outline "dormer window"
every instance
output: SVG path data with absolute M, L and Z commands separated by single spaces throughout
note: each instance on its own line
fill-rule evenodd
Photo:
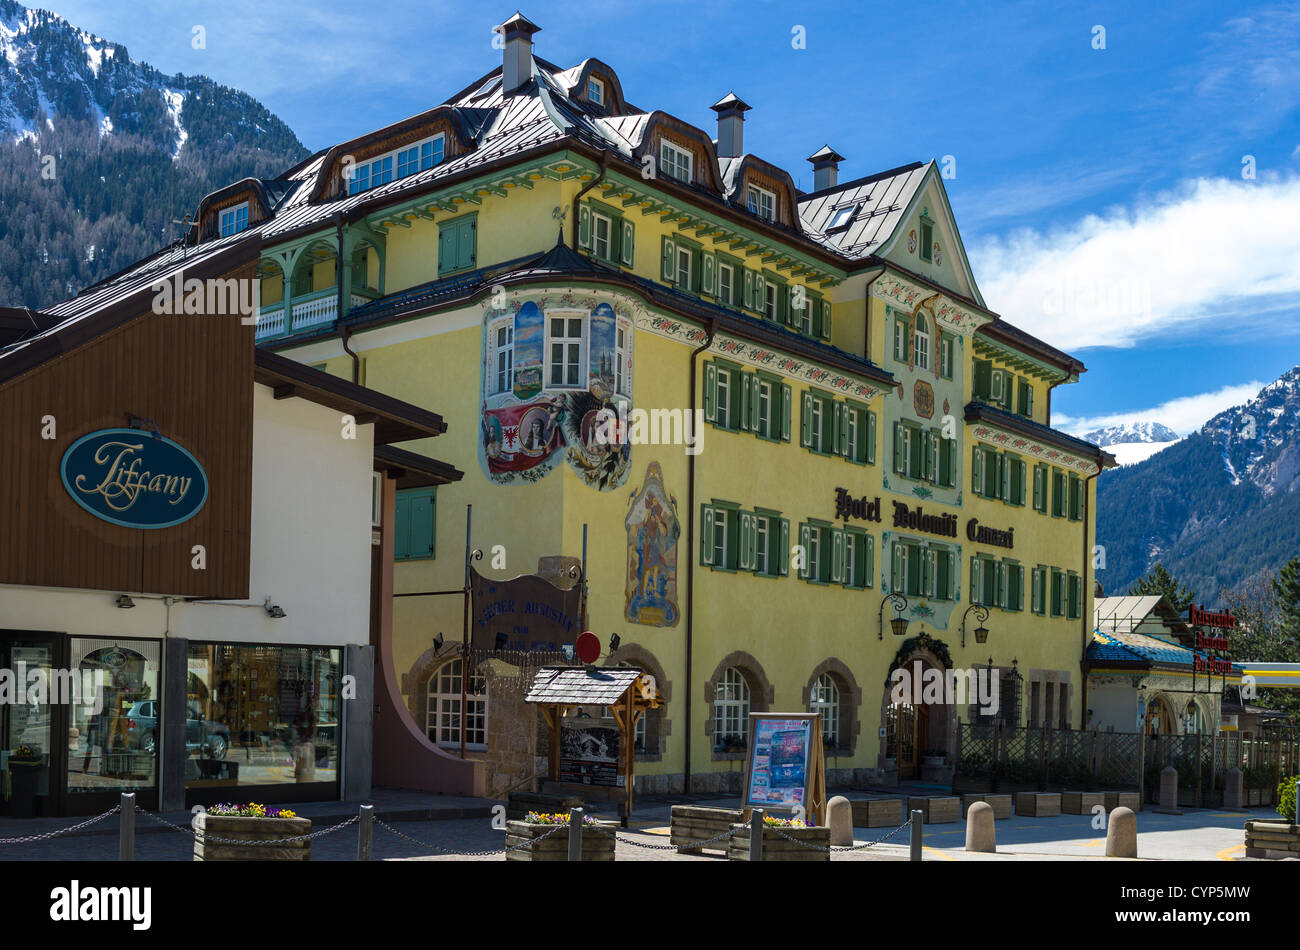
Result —
M 861 205 L 855 204 L 851 204 L 839 208 L 834 211 L 830 220 L 826 228 L 827 231 L 833 231 L 847 228 L 851 223 L 856 212 L 860 209 Z
M 603 81 L 592 76 L 588 81 L 588 86 L 587 93 L 589 101 L 598 105 L 603 105 L 605 101 L 604 85 Z
M 220 236 L 225 237 L 247 230 L 249 219 L 249 209 L 248 202 L 246 201 L 230 208 L 224 209 L 220 212 Z
M 691 152 L 680 148 L 664 140 L 661 144 L 661 171 L 667 176 L 683 182 L 690 183 L 693 178 L 692 170 L 693 156 Z
M 765 220 L 771 221 L 775 220 L 775 211 L 776 199 L 775 194 L 759 187 L 751 184 L 748 189 L 748 208 L 750 212 Z
M 446 139 L 443 132 L 426 139 L 349 166 L 344 165 L 344 175 L 347 182 L 347 194 L 354 195 L 433 167 L 444 160 Z

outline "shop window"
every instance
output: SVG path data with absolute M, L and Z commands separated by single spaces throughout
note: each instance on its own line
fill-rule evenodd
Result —
M 436 487 L 398 491 L 396 498 L 394 541 L 394 560 L 430 559 L 436 557 Z
M 429 740 L 445 748 L 459 748 L 461 739 L 462 659 L 456 658 L 442 665 L 431 677 L 428 685 L 426 731 Z M 467 748 L 481 751 L 487 748 L 487 708 L 488 700 L 485 676 L 475 671 L 470 675 L 466 693 L 465 739 Z

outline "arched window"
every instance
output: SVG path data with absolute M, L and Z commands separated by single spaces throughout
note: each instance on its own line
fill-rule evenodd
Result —
M 438 668 L 430 678 L 428 687 L 426 732 L 429 740 L 445 747 L 460 747 L 460 723 L 462 659 L 456 658 Z M 478 673 L 472 673 L 469 679 L 466 701 L 467 711 L 465 734 L 467 748 L 485 751 L 487 735 L 487 693 L 485 677 Z
M 750 709 L 750 688 L 742 673 L 735 666 L 727 669 L 717 684 L 714 705 L 715 726 L 714 731 L 714 744 L 717 749 L 730 751 L 743 749 L 747 742 L 748 721 Z
M 824 749 L 831 750 L 837 748 L 840 732 L 840 712 L 839 689 L 830 674 L 826 673 L 820 676 L 810 690 L 809 699 L 809 712 L 820 713 L 822 718 L 822 732 Z
M 930 369 L 930 334 L 928 321 L 924 314 L 918 311 L 915 316 L 914 345 L 915 363 L 916 369 Z

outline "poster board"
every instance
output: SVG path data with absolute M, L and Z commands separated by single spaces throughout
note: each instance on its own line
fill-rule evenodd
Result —
M 567 783 L 622 788 L 626 785 L 623 758 L 620 754 L 621 744 L 621 731 L 616 720 L 589 717 L 566 717 L 561 720 L 561 753 L 559 763 L 559 781 Z
M 824 756 L 820 713 L 750 713 L 743 802 L 746 808 L 760 807 L 768 811 L 785 811 L 802 818 L 811 825 L 824 826 L 826 804 Z

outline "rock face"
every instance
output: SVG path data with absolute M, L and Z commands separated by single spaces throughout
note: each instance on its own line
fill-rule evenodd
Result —
M 1104 473 L 1098 480 L 1097 543 L 1105 548 L 1106 564 L 1097 577 L 1107 592 L 1121 593 L 1159 561 L 1205 603 L 1218 603 L 1220 591 L 1262 570 L 1280 568 L 1300 547 L 1300 366 L 1263 388 L 1254 400 L 1216 415 L 1203 428 L 1142 462 Z
M 273 178 L 309 154 L 288 126 L 252 97 L 202 76 L 168 75 L 132 59 L 124 46 L 80 29 L 53 13 L 25 8 L 13 0 L 0 0 L 0 202 L 6 227 L 0 229 L 0 306 L 42 307 L 62 299 L 152 253 L 182 232 L 172 221 L 189 217 L 204 194 L 247 176 Z

